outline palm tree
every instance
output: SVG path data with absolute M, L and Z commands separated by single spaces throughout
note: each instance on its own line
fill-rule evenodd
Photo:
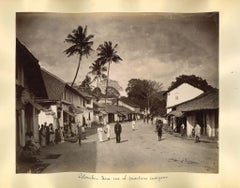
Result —
M 95 75 L 95 76 L 91 83 L 95 81 L 96 79 L 97 81 L 97 88 L 98 86 L 99 80 L 107 78 L 107 75 L 103 73 L 107 71 L 107 70 L 106 66 L 103 65 L 99 62 L 101 61 L 96 61 L 93 63 L 92 64 L 89 68 L 92 70 L 89 73 L 93 75 Z
M 84 30 L 82 26 L 78 26 L 78 28 L 73 30 L 71 34 L 68 34 L 67 39 L 66 37 L 65 42 L 72 44 L 69 48 L 64 51 L 67 55 L 67 57 L 77 54 L 79 55 L 79 60 L 78 65 L 75 76 L 71 85 L 72 86 L 73 86 L 79 71 L 82 56 L 86 56 L 87 59 L 91 51 L 93 51 L 92 47 L 93 43 L 93 41 L 89 41 L 95 36 L 93 35 L 87 35 L 87 26 L 85 26 Z
M 107 94 L 108 96 L 107 92 L 109 76 L 110 65 L 112 62 L 117 63 L 122 60 L 121 58 L 117 53 L 116 49 L 118 45 L 116 43 L 113 47 L 111 41 L 106 42 L 105 40 L 104 44 L 99 45 L 98 49 L 97 47 L 98 55 L 98 59 L 96 61 L 100 62 L 100 64 L 105 65 L 107 62 L 108 64 L 107 80 L 106 87 L 106 93 L 105 102 L 106 104 Z

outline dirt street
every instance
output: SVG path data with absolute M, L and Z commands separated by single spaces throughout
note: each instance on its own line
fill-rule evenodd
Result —
M 107 142 L 105 134 L 105 142 L 98 142 L 97 134 L 89 135 L 86 140 L 83 140 L 81 147 L 76 143 L 71 143 L 67 142 L 57 145 L 43 148 L 42 153 L 45 154 L 61 154 L 61 156 L 55 159 L 40 159 L 45 163 L 51 163 L 42 173 L 65 172 L 96 172 L 100 173 L 111 172 L 121 173 L 142 172 L 146 173 L 159 172 L 181 172 L 212 173 L 218 173 L 218 143 L 208 143 L 204 142 L 196 143 L 192 140 L 185 139 L 168 134 L 170 133 L 163 132 L 163 137 L 161 141 L 157 141 L 157 135 L 154 131 L 154 125 L 149 124 L 145 124 L 141 121 L 136 122 L 136 130 L 132 131 L 130 122 L 122 123 L 121 143 L 116 143 L 115 136 L 112 123 L 112 129 L 111 140 Z

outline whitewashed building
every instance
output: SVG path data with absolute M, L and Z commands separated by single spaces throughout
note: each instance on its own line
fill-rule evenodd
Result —
M 39 111 L 45 109 L 37 103 L 37 99 L 46 99 L 48 98 L 46 90 L 41 73 L 40 67 L 38 61 L 26 47 L 17 39 L 16 42 L 16 147 L 24 147 L 26 143 L 25 134 L 28 132 L 33 132 L 33 137 L 35 142 L 39 142 L 39 126 L 38 128 Z
M 52 123 L 54 128 L 63 127 L 65 129 L 73 123 L 77 122 L 82 125 L 83 121 L 83 113 L 86 109 L 86 98 L 77 90 L 68 85 L 66 82 L 44 69 L 41 70 L 42 75 L 47 91 L 48 95 L 48 99 L 42 100 L 37 101 L 44 105 L 49 107 L 47 111 L 41 111 L 41 115 L 39 121 L 40 124 L 47 123 L 47 124 Z
M 209 91 L 208 91 L 189 101 L 183 103 L 176 106 L 176 111 L 180 111 L 185 114 L 184 115 L 186 119 L 186 128 L 187 128 L 186 132 L 187 136 L 191 136 L 192 132 L 192 130 L 196 122 L 200 125 L 201 129 L 201 135 L 206 136 L 209 138 L 218 138 L 219 119 L 219 93 L 217 89 L 213 89 Z
M 194 98 L 198 96 L 204 92 L 203 90 L 196 87 L 188 83 L 182 83 L 182 84 L 176 87 L 171 89 L 166 92 L 167 94 L 167 105 L 166 103 L 167 113 L 168 113 L 172 111 L 172 107 L 173 107 L 181 103 L 185 102 Z

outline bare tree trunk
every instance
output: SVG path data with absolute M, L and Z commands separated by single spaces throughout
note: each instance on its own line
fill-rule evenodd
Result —
M 106 101 L 108 96 L 107 88 L 108 89 L 109 73 L 110 66 L 110 62 L 108 62 L 108 69 L 107 80 L 106 89 L 105 102 L 106 105 Z
M 77 77 L 80 66 L 82 55 L 79 55 L 79 60 L 77 70 L 73 81 L 71 85 L 72 88 L 75 82 L 76 78 Z

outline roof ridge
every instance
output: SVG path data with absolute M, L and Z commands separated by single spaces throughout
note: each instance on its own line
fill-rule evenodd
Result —
M 67 85 L 69 85 L 61 78 L 46 70 L 45 68 L 41 67 L 41 70 L 45 72 L 56 79 Z
M 206 92 L 204 92 L 201 94 L 189 100 L 183 102 L 176 105 L 174 106 L 180 106 L 181 105 L 195 100 L 198 99 L 202 98 L 214 92 L 218 92 L 219 90 L 216 88 L 214 88 Z

